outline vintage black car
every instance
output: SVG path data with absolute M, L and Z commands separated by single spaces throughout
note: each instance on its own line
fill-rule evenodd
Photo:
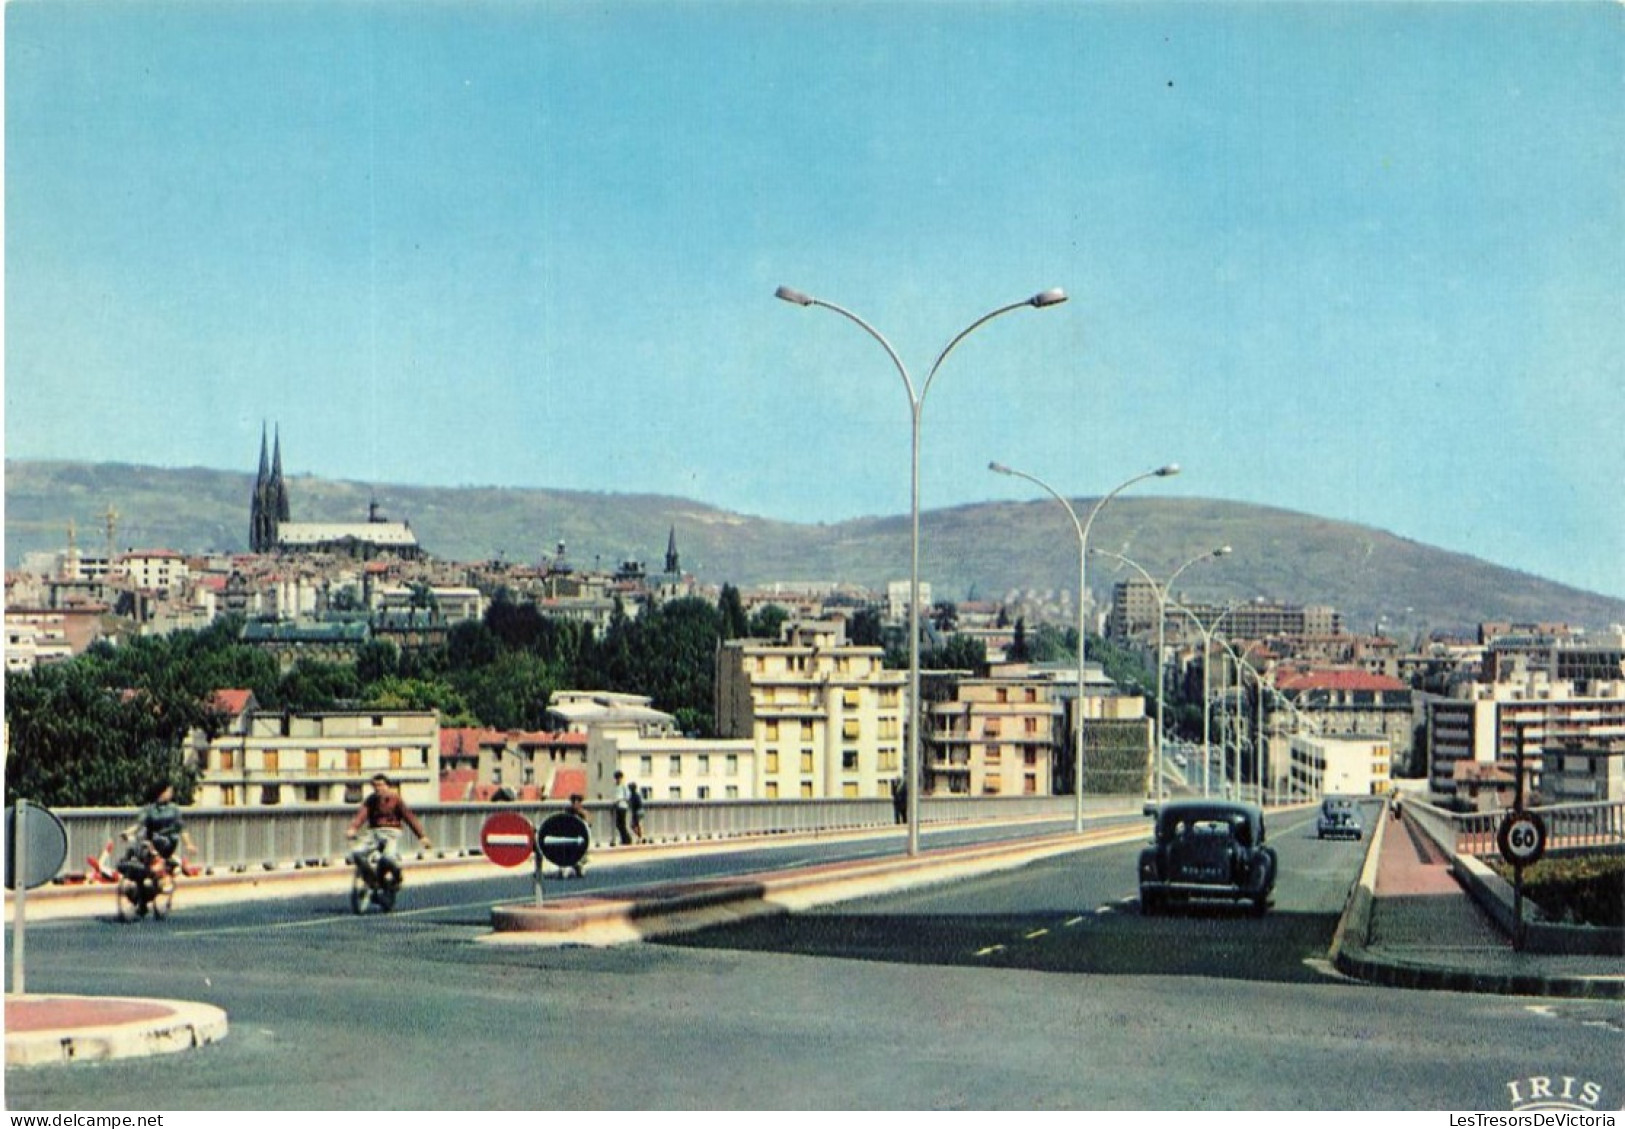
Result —
M 1349 838 L 1357 841 L 1363 838 L 1363 824 L 1359 810 L 1353 800 L 1345 797 L 1327 797 L 1323 801 L 1317 820 L 1317 837 L 1321 839 L 1334 838 Z
M 1277 858 L 1274 849 L 1266 844 L 1263 812 L 1255 805 L 1212 799 L 1169 802 L 1157 808 L 1154 842 L 1142 851 L 1138 865 L 1141 913 L 1154 915 L 1170 902 L 1212 898 L 1249 901 L 1256 915 L 1267 911 L 1277 874 Z

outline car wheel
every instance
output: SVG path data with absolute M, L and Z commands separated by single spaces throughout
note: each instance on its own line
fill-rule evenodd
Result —
M 1252 899 L 1251 912 L 1252 916 L 1257 917 L 1261 917 L 1265 916 L 1269 906 L 1268 896 L 1262 895 Z
M 1153 916 L 1157 914 L 1161 907 L 1159 895 L 1153 891 L 1142 890 L 1140 894 L 1140 906 L 1142 916 Z

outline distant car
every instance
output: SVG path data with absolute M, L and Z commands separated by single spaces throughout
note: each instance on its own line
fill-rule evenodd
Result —
M 1361 840 L 1363 836 L 1363 825 L 1358 807 L 1351 799 L 1340 797 L 1327 797 L 1323 801 L 1317 820 L 1317 837 L 1321 839 L 1334 838 L 1345 838 Z
M 1266 844 L 1263 812 L 1257 805 L 1210 799 L 1171 802 L 1157 810 L 1153 843 L 1142 851 L 1138 865 L 1141 913 L 1152 915 L 1171 902 L 1213 898 L 1250 902 L 1255 915 L 1267 911 L 1277 876 L 1277 852 Z

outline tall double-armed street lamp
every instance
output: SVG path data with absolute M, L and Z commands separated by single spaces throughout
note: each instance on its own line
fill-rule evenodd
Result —
M 1187 569 L 1200 562 L 1229 555 L 1232 551 L 1230 546 L 1224 545 L 1196 556 L 1182 563 L 1160 587 L 1141 565 L 1124 555 L 1104 550 L 1093 550 L 1095 555 L 1115 560 L 1132 568 L 1150 585 L 1157 602 L 1157 709 L 1156 713 L 1157 793 L 1159 800 L 1164 793 L 1165 767 L 1164 678 L 1165 625 L 1170 593 L 1175 580 Z M 1195 615 L 1181 605 L 1175 607 L 1195 621 Z
M 1022 301 L 999 307 L 978 318 L 951 340 L 934 361 L 922 385 L 917 386 L 893 346 L 878 330 L 852 311 L 786 286 L 778 287 L 775 297 L 798 306 L 818 306 L 832 311 L 852 321 L 881 345 L 903 380 L 911 409 L 911 559 L 909 625 L 909 687 L 907 815 L 907 852 L 911 857 L 919 853 L 919 803 L 922 778 L 919 729 L 921 720 L 919 642 L 920 443 L 922 410 L 925 397 L 943 361 L 969 334 L 1001 315 L 1028 307 L 1042 309 L 1067 302 L 1065 291 L 1055 288 L 1044 290 Z
M 1097 501 L 1084 521 L 1080 521 L 1072 504 L 1054 488 L 1036 476 L 997 462 L 991 462 L 988 467 L 993 472 L 1026 480 L 1046 491 L 1063 507 L 1074 527 L 1078 542 L 1077 630 L 1078 634 L 1076 708 L 1073 767 L 1075 796 L 1075 832 L 1082 833 L 1084 824 L 1085 715 L 1086 695 L 1086 569 L 1088 536 L 1094 520 L 1106 503 L 1131 486 L 1148 478 L 1176 476 L 1181 468 L 1176 464 L 1169 464 L 1137 475 L 1120 484 Z

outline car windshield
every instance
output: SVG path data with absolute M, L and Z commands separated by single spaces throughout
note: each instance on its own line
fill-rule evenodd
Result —
M 1248 844 L 1252 838 L 1251 824 L 1248 814 L 1243 810 L 1232 808 L 1199 808 L 1169 809 L 1163 813 L 1158 825 L 1158 839 L 1165 841 L 1192 836 L 1227 836 Z

